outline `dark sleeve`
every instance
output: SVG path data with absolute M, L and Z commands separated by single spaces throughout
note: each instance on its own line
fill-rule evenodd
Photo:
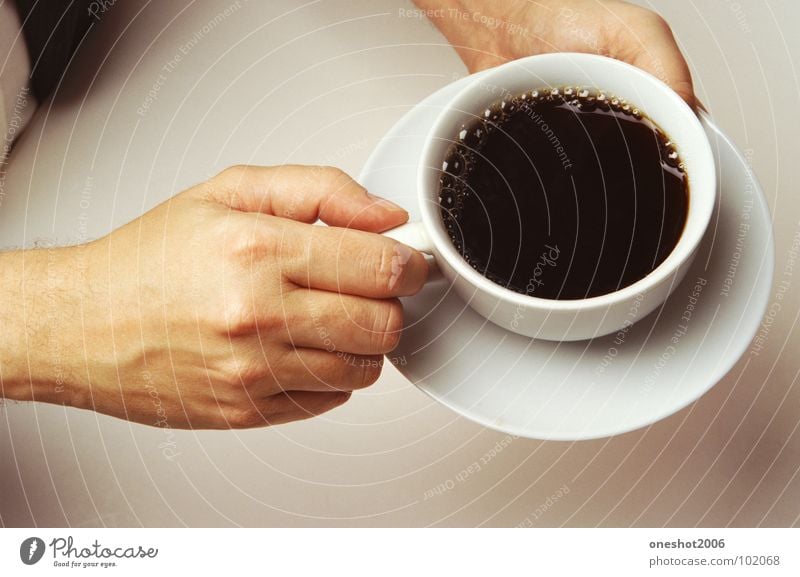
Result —
M 89 11 L 90 0 L 16 0 L 20 18 L 31 62 L 31 83 L 33 91 L 39 101 L 43 101 L 56 86 L 66 69 L 73 53 L 91 26 L 93 19 Z

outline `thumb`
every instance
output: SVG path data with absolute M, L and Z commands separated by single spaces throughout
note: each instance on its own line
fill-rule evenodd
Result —
M 657 77 L 671 87 L 688 104 L 693 107 L 697 104 L 690 72 L 686 63 L 675 44 L 661 46 L 657 49 L 641 53 L 632 63 Z
M 331 226 L 351 228 L 372 232 L 383 232 L 408 221 L 408 213 L 396 204 L 369 194 L 366 189 L 339 168 L 321 166 L 281 165 L 272 167 L 252 166 L 236 166 L 228 168 L 210 180 L 204 188 L 209 199 L 239 211 L 263 213 L 307 223 L 312 223 L 320 220 Z

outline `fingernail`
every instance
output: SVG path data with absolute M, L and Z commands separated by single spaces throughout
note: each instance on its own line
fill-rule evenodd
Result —
M 372 200 L 373 204 L 377 205 L 387 210 L 392 211 L 398 211 L 407 212 L 404 208 L 388 200 L 378 197 L 367 192 L 367 196 Z
M 396 243 L 394 250 L 394 254 L 391 261 L 391 275 L 389 281 L 389 289 L 392 290 L 399 280 L 406 265 L 410 259 L 413 253 L 412 249 L 401 243 Z

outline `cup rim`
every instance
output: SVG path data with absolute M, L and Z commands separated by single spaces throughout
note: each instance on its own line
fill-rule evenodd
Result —
M 706 190 L 699 198 L 707 201 L 700 203 L 695 200 L 697 187 L 690 184 L 690 200 L 684 230 L 667 258 L 641 279 L 616 291 L 582 299 L 552 299 L 522 294 L 495 283 L 471 267 L 456 250 L 437 223 L 430 196 L 426 190 L 426 172 L 442 160 L 430 157 L 438 150 L 442 137 L 438 135 L 453 109 L 469 114 L 468 110 L 458 106 L 475 88 L 493 77 L 503 75 L 508 69 L 525 67 L 532 62 L 568 60 L 581 66 L 609 66 L 618 68 L 656 86 L 661 94 L 696 134 L 700 159 L 696 162 L 714 164 L 712 149 L 699 118 L 688 104 L 664 82 L 647 72 L 622 61 L 594 54 L 565 52 L 535 55 L 512 61 L 484 72 L 460 89 L 434 121 L 424 145 L 418 172 L 418 191 L 422 220 L 430 239 L 442 258 L 461 276 L 477 289 L 498 299 L 518 306 L 543 310 L 578 311 L 607 307 L 648 293 L 675 272 L 692 257 L 704 235 L 710 222 L 715 202 L 716 170 L 708 171 Z M 692 232 L 686 230 L 692 212 L 699 223 Z M 680 251 L 680 257 L 670 259 Z

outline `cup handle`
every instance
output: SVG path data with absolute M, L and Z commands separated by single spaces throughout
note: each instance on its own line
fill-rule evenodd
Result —
M 436 264 L 433 254 L 433 245 L 427 232 L 422 222 L 410 222 L 384 232 L 383 235 L 398 241 L 424 254 L 429 267 L 429 273 L 427 281 L 429 283 L 443 278 L 440 270 Z
M 384 232 L 383 235 L 398 241 L 413 248 L 418 251 L 432 256 L 432 244 L 422 222 L 410 222 Z

